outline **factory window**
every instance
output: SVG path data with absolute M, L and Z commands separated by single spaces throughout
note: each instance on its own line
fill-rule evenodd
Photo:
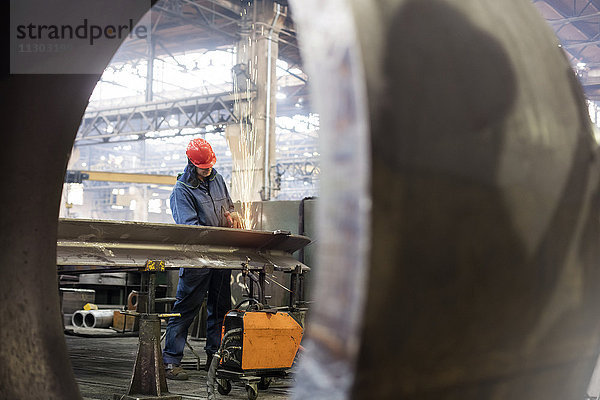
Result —
M 150 199 L 148 202 L 148 211 L 149 213 L 153 213 L 160 214 L 162 211 L 161 206 L 162 200 L 160 199 Z

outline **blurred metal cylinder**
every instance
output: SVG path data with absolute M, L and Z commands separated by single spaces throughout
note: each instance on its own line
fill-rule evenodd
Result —
M 600 178 L 599 155 L 581 88 L 552 32 L 529 1 L 464 0 L 320 1 L 291 1 L 320 121 L 322 164 L 315 297 L 316 307 L 309 322 L 307 353 L 300 365 L 295 398 L 342 398 L 461 399 L 583 399 L 600 347 L 598 308 L 600 301 Z

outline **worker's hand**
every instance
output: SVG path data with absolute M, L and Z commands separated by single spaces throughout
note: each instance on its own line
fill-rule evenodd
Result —
M 233 221 L 233 226 L 231 227 L 240 229 L 243 227 L 242 222 L 242 220 L 240 214 L 237 212 L 232 212 L 230 215 Z
M 229 224 L 229 227 L 234 228 L 238 228 L 238 229 L 242 228 L 242 223 L 241 216 L 236 212 L 225 212 L 225 215 Z

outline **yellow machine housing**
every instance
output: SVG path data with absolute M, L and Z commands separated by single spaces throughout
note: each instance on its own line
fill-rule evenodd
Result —
M 223 325 L 223 334 L 232 329 L 241 328 L 241 333 L 230 335 L 223 344 L 221 366 L 230 370 L 243 372 L 259 370 L 283 370 L 291 367 L 299 347 L 303 334 L 303 330 L 299 323 L 289 314 L 285 312 L 276 312 L 268 310 L 258 311 L 245 311 L 233 310 L 226 315 Z

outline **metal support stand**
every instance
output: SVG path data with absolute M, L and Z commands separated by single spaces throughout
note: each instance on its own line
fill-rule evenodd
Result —
M 267 301 L 267 300 L 265 292 L 266 286 L 266 275 L 264 270 L 260 270 L 258 274 L 259 291 L 258 295 L 260 299 L 258 299 L 261 304 L 266 305 Z
M 246 278 L 249 277 L 248 293 L 248 297 L 252 299 L 256 299 L 260 304 L 266 305 L 267 297 L 265 293 L 266 279 L 266 274 L 264 269 L 259 271 L 258 270 L 258 274 L 252 271 L 248 268 L 248 264 L 242 264 L 242 274 L 244 278 L 244 283 L 246 282 Z M 255 293 L 255 283 L 258 287 L 258 293 Z
M 148 283 L 148 313 L 140 314 L 139 344 L 137 356 L 132 377 L 127 395 L 121 395 L 115 394 L 112 399 L 117 400 L 181 400 L 181 396 L 170 394 L 168 390 L 160 343 L 160 315 L 155 313 L 155 305 L 156 271 L 164 271 L 164 261 L 148 261 L 143 272 Z

